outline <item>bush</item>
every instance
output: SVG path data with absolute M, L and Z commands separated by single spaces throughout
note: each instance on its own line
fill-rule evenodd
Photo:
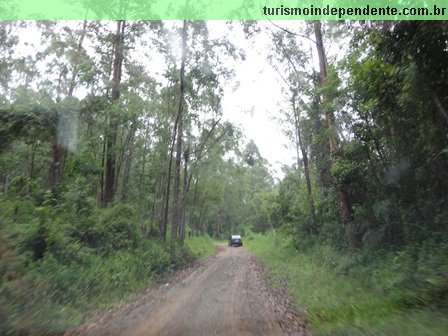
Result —
M 143 241 L 143 236 L 139 228 L 136 214 L 133 208 L 128 205 L 118 205 L 109 209 L 103 210 L 100 214 L 96 225 L 93 232 L 89 232 L 95 241 L 94 244 L 103 254 L 112 254 L 117 251 L 135 248 Z
M 87 312 L 100 307 L 104 309 L 123 300 L 128 300 L 135 294 L 147 288 L 156 276 L 193 260 L 193 253 L 185 247 L 174 246 L 172 250 L 168 244 L 144 238 L 140 230 L 134 209 L 128 205 L 117 205 L 108 209 L 89 210 L 89 201 L 83 198 L 81 193 L 74 192 L 56 205 L 47 205 L 45 199 L 39 207 L 28 206 L 24 201 L 14 218 L 14 202 L 0 204 L 0 210 L 4 207 L 11 222 L 0 222 L 0 231 L 5 233 L 0 241 L 0 321 L 1 325 L 0 334 L 29 334 L 33 332 L 40 334 L 54 334 L 80 323 Z

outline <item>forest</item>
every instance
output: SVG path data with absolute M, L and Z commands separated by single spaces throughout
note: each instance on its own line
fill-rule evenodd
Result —
M 163 275 L 213 253 L 213 241 L 226 239 L 231 233 L 241 234 L 249 249 L 263 259 L 281 283 L 286 278 L 299 306 L 304 305 L 316 334 L 365 335 L 409 335 L 409 330 L 400 333 L 376 323 L 392 316 L 412 315 L 413 320 L 427 322 L 423 335 L 442 335 L 447 326 L 448 286 L 448 26 L 445 21 L 372 21 L 228 22 L 225 29 L 241 31 L 248 42 L 262 38 L 270 45 L 264 65 L 275 71 L 283 96 L 272 124 L 285 134 L 294 153 L 294 165 L 283 165 L 281 175 L 276 175 L 254 140 L 247 138 L 242 127 L 227 119 L 222 102 L 235 73 L 235 65 L 246 62 L 245 51 L 224 33 L 219 39 L 209 34 L 214 22 L 200 21 L 0 21 L 0 335 L 53 335 L 84 322 L 89 312 L 104 310 L 137 295 Z M 309 262 L 321 273 L 300 274 Z M 349 287 L 330 288 L 339 281 Z M 294 279 L 302 277 L 302 288 Z

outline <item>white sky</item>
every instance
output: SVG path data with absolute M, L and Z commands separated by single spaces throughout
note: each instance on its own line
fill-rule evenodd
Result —
M 262 156 L 269 161 L 273 175 L 280 179 L 284 176 L 281 167 L 285 165 L 291 166 L 297 162 L 295 146 L 280 129 L 279 122 L 273 119 L 282 119 L 280 110 L 290 108 L 285 96 L 282 92 L 282 87 L 285 88 L 285 84 L 278 74 L 272 67 L 267 60 L 272 44 L 266 28 L 278 31 L 280 27 L 299 34 L 308 35 L 300 30 L 306 28 L 302 21 L 259 21 L 258 24 L 262 29 L 261 33 L 253 36 L 250 41 L 245 38 L 241 24 L 235 23 L 231 32 L 224 21 L 209 21 L 208 25 L 211 37 L 225 36 L 238 47 L 243 49 L 246 54 L 246 60 L 237 64 L 234 68 L 236 75 L 233 82 L 240 85 L 234 90 L 231 85 L 226 88 L 223 103 L 223 109 L 224 117 L 236 124 L 242 129 L 247 141 L 253 139 L 258 147 Z M 340 60 L 344 58 L 347 50 L 347 40 L 343 39 L 338 43 L 332 43 L 326 46 L 326 56 Z M 316 53 L 314 44 L 307 39 L 296 37 L 302 40 L 305 49 L 311 48 L 313 54 Z M 318 72 L 318 58 L 312 56 L 309 64 L 310 70 L 314 67 Z
M 274 176 L 281 178 L 282 174 L 281 165 L 290 165 L 296 162 L 295 154 L 288 139 L 280 130 L 280 126 L 273 118 L 279 117 L 280 106 L 284 98 L 281 91 L 282 85 L 281 80 L 276 72 L 267 61 L 268 49 L 267 51 L 268 36 L 258 35 L 251 42 L 245 39 L 241 26 L 234 27 L 233 31 L 229 31 L 224 21 L 210 21 L 209 25 L 211 37 L 225 36 L 238 47 L 244 50 L 246 57 L 245 61 L 236 63 L 234 70 L 236 75 L 233 81 L 234 85 L 226 86 L 223 102 L 223 113 L 225 118 L 237 125 L 242 129 L 247 141 L 253 139 L 259 149 L 262 156 L 268 160 L 272 167 Z

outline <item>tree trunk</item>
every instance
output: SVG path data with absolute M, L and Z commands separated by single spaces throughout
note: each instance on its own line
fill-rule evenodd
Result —
M 345 194 L 338 184 L 334 180 L 334 185 L 338 201 L 339 208 L 345 228 L 345 238 L 349 246 L 353 249 L 359 248 L 361 244 L 357 227 L 353 219 L 350 205 Z M 330 160 L 333 161 L 333 154 L 338 148 L 338 139 L 337 132 L 335 132 L 335 118 L 332 110 L 328 106 L 329 104 L 327 95 L 323 92 L 321 101 L 325 113 L 326 125 L 329 135 Z M 320 71 L 319 76 L 321 89 L 325 86 L 327 79 L 327 64 L 322 35 L 321 22 L 319 21 L 314 21 L 314 29 L 316 42 L 316 46 L 319 60 L 319 67 Z
M 316 233 L 317 231 L 315 213 L 315 209 L 313 196 L 311 183 L 309 171 L 308 157 L 306 149 L 303 143 L 301 135 L 299 114 L 296 107 L 295 101 L 297 93 L 298 92 L 294 92 L 292 102 L 293 106 L 293 111 L 296 133 L 297 138 L 296 143 L 301 152 L 304 168 L 305 177 L 306 181 L 308 206 L 312 223 L 311 233 Z M 297 152 L 297 160 L 299 160 L 298 151 Z
M 316 44 L 318 55 L 320 72 L 319 73 L 320 85 L 322 89 L 325 85 L 327 80 L 328 75 L 327 70 L 327 64 L 325 52 L 322 35 L 321 25 L 321 21 L 315 21 L 314 25 L 315 33 Z M 332 110 L 327 107 L 328 103 L 328 98 L 325 93 L 322 96 L 322 105 L 324 106 L 324 110 L 326 121 L 326 126 L 329 132 L 329 143 L 330 151 L 333 152 L 338 149 L 338 136 L 335 130 L 335 118 Z
M 144 199 L 145 191 L 146 175 L 145 177 L 146 171 L 146 161 L 148 146 L 148 142 L 150 131 L 150 127 L 149 123 L 144 125 L 146 126 L 145 134 L 145 139 L 144 146 L 142 154 L 142 159 L 140 175 L 140 181 L 139 185 L 140 199 L 142 200 Z
M 180 224 L 181 216 L 180 191 L 180 180 L 181 170 L 182 150 L 183 126 L 184 93 L 185 89 L 185 63 L 186 53 L 187 31 L 187 21 L 184 19 L 182 34 L 182 53 L 180 73 L 180 87 L 178 111 L 178 116 L 176 152 L 175 172 L 173 190 L 173 207 L 172 230 L 172 240 L 173 242 L 178 240 L 178 229 Z
M 206 214 L 206 209 L 203 202 L 202 202 L 199 214 L 198 222 L 199 226 L 199 228 L 201 235 L 204 235 L 206 231 L 205 228 L 205 223 L 203 220 Z
M 101 163 L 100 188 L 100 197 L 99 202 L 100 200 L 100 204 L 103 208 L 106 205 L 105 200 L 105 186 L 104 188 L 105 182 L 105 176 L 104 171 L 105 173 L 106 155 L 106 151 L 107 141 L 105 137 L 103 140 L 102 150 Z
M 172 165 L 173 159 L 174 149 L 177 133 L 178 124 L 179 120 L 179 113 L 176 118 L 175 123 L 173 129 L 173 135 L 171 143 L 169 159 L 167 175 L 166 187 L 165 194 L 165 203 L 164 208 L 163 221 L 161 224 L 162 232 L 161 230 L 162 239 L 166 239 L 166 235 L 168 223 L 169 204 L 171 188 L 171 181 Z
M 128 145 L 126 150 L 124 154 L 124 167 L 122 183 L 121 194 L 121 200 L 125 202 L 128 200 L 129 184 L 129 180 L 132 161 L 133 151 L 134 146 L 129 146 L 129 144 L 133 141 L 135 130 L 133 126 L 130 131 L 132 133 L 129 139 Z
M 193 207 L 195 210 L 197 206 L 198 190 L 198 178 L 196 178 L 194 184 L 194 190 L 193 203 Z M 197 233 L 197 231 L 199 226 L 198 224 L 199 220 L 198 216 L 195 214 L 192 221 L 194 222 L 191 225 L 194 231 L 195 229 Z
M 63 173 L 67 155 L 67 144 L 66 137 L 59 135 L 61 118 L 58 111 L 55 122 L 54 129 L 52 149 L 52 163 L 50 166 L 48 182 L 50 188 L 54 194 L 57 194 L 63 178 Z M 69 84 L 67 96 L 69 97 L 73 97 L 74 90 L 76 86 L 76 80 L 79 69 L 79 59 L 77 59 L 74 64 L 72 75 Z M 81 52 L 82 46 L 86 32 L 87 21 L 84 21 L 83 28 L 78 41 L 75 54 L 77 55 Z
M 189 149 L 188 146 L 184 152 L 184 177 L 183 175 L 184 180 L 181 204 L 180 226 L 179 231 L 179 240 L 181 244 L 183 244 L 185 237 L 186 212 L 187 199 L 187 195 L 189 190 L 189 182 L 190 180 L 188 174 L 189 153 Z
M 217 231 L 216 236 L 217 239 L 220 239 L 221 231 L 222 217 L 221 213 L 221 209 L 218 209 L 218 212 L 216 220 L 217 228 L 216 226 Z
M 132 122 L 132 123 L 126 138 L 120 158 L 116 174 L 117 175 L 115 184 L 118 185 L 118 178 L 120 174 L 120 168 L 124 163 L 124 168 L 122 176 L 121 188 L 120 193 L 122 201 L 126 202 L 128 199 L 128 186 L 129 182 L 130 170 L 132 162 L 132 158 L 134 146 L 130 144 L 132 144 L 134 140 L 136 129 L 137 131 L 137 121 Z
M 106 165 L 105 182 L 105 193 L 104 201 L 106 205 L 114 201 L 116 189 L 115 179 L 116 171 L 116 148 L 118 125 L 116 113 L 113 109 L 113 105 L 109 123 L 109 132 L 106 133 L 107 143 Z M 123 53 L 124 43 L 124 37 L 125 21 L 121 20 L 117 20 L 117 28 L 115 38 L 113 67 L 112 90 L 111 98 L 112 104 L 118 101 L 120 94 L 120 87 L 122 72 L 122 66 L 124 57 Z
M 50 166 L 48 182 L 49 187 L 53 194 L 58 194 L 59 189 L 61 181 L 63 166 L 64 158 L 66 154 L 66 149 L 63 144 L 60 143 L 58 139 L 58 132 L 57 121 L 54 127 L 53 135 L 52 154 L 52 162 Z
M 78 74 L 79 64 L 80 64 L 78 56 L 81 51 L 83 42 L 86 34 L 87 26 L 87 20 L 83 20 L 83 26 L 78 42 L 76 51 L 77 59 L 76 63 L 74 65 L 74 71 L 73 69 L 71 80 L 69 84 L 68 96 L 71 97 L 73 96 L 74 90 L 76 86 L 76 79 Z
M 164 212 L 164 207 L 166 196 L 165 191 L 166 193 L 166 187 L 165 189 L 166 184 L 165 179 L 165 173 L 162 173 L 164 174 L 160 174 L 157 178 L 156 195 L 156 207 L 154 215 L 155 215 L 154 222 L 158 222 L 159 235 L 160 233 L 160 236 L 163 231 L 163 227 L 162 227 Z
M 30 144 L 29 153 L 29 173 L 28 192 L 30 196 L 33 192 L 32 183 L 34 176 L 35 155 L 35 152 L 37 147 L 37 143 L 38 142 L 34 141 Z

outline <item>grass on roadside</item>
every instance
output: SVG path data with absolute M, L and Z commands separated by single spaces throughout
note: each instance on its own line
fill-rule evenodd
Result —
M 194 236 L 190 238 L 185 238 L 185 244 L 193 256 L 200 258 L 205 258 L 211 255 L 215 252 L 214 240 L 207 235 L 202 236 Z
M 422 335 L 445 335 L 448 328 L 448 318 L 441 313 L 425 310 L 411 310 L 403 311 L 396 297 L 392 295 L 386 297 L 378 290 L 383 284 L 372 286 L 368 269 L 363 269 L 358 276 L 346 275 L 338 271 L 336 264 L 331 267 L 327 264 L 321 261 L 322 254 L 331 254 L 328 260 L 337 260 L 344 257 L 328 247 L 320 247 L 318 251 L 314 250 L 305 253 L 297 251 L 289 239 L 273 232 L 266 235 L 255 235 L 248 237 L 245 242 L 249 250 L 261 258 L 266 265 L 273 280 L 273 286 L 282 286 L 286 284 L 293 295 L 298 305 L 306 309 L 314 332 L 318 335 Z
M 0 335 L 42 335 L 62 333 L 66 330 L 84 322 L 87 316 L 100 312 L 130 301 L 152 284 L 154 277 L 175 268 L 182 267 L 183 262 L 188 262 L 194 259 L 207 257 L 215 252 L 214 241 L 208 235 L 185 240 L 186 249 L 179 248 L 177 260 L 172 260 L 168 246 L 159 242 L 145 241 L 141 247 L 133 251 L 119 251 L 109 256 L 102 256 L 94 254 L 90 250 L 83 248 L 78 249 L 76 256 L 80 258 L 79 262 L 62 263 L 52 254 L 48 254 L 27 273 L 23 277 L 4 283 L 0 284 Z

